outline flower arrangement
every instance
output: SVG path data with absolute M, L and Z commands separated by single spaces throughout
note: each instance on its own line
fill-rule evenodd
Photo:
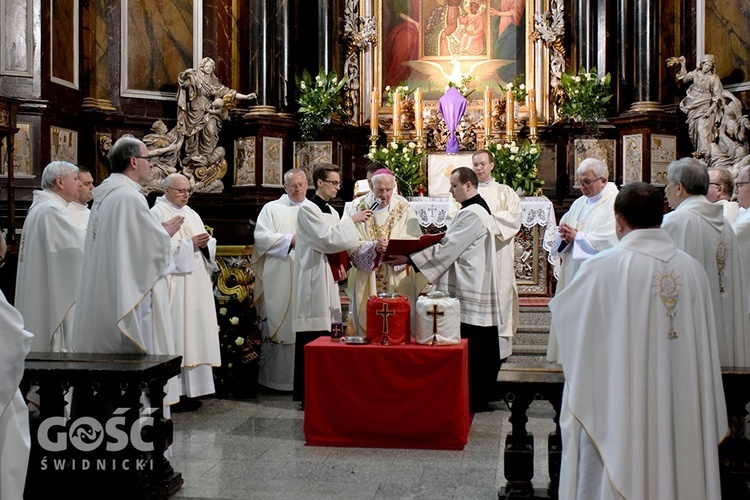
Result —
M 468 74 L 461 74 L 460 78 L 456 79 L 456 81 L 452 80 L 449 81 L 445 88 L 445 91 L 454 86 L 461 94 L 464 98 L 468 98 L 474 91 L 473 83 L 476 78 Z
M 422 162 L 425 155 L 423 152 L 417 152 L 415 142 L 410 142 L 405 144 L 401 142 L 390 142 L 387 147 L 372 147 L 365 157 L 390 169 L 394 174 L 399 187 L 399 191 L 402 196 L 412 196 L 417 186 L 422 185 L 426 183 L 422 166 Z
M 219 325 L 219 335 L 222 366 L 214 370 L 214 376 L 217 383 L 217 394 L 241 396 L 254 392 L 257 380 L 257 364 L 260 354 L 261 337 L 259 316 L 249 297 L 239 302 L 236 296 L 232 296 L 227 300 L 217 300 L 217 317 Z
M 494 168 L 492 174 L 494 179 L 498 182 L 509 186 L 516 190 L 522 190 L 525 194 L 535 196 L 541 195 L 541 191 L 544 181 L 537 178 L 537 163 L 540 153 L 538 144 L 531 144 L 527 138 L 519 147 L 515 141 L 503 144 L 491 144 L 489 149 L 493 156 Z
M 307 69 L 302 71 L 302 77 L 296 76 L 299 97 L 297 101 L 300 105 L 299 111 L 300 117 L 299 122 L 303 141 L 314 139 L 321 129 L 324 123 L 330 121 L 331 116 L 335 114 L 343 116 L 344 111 L 341 105 L 343 87 L 345 83 L 344 79 L 339 80 L 335 71 L 326 74 L 322 68 L 313 80 Z
M 587 72 L 582 66 L 577 75 L 563 73 L 561 77 L 561 86 L 566 93 L 567 97 L 561 105 L 559 111 L 561 117 L 582 122 L 587 131 L 595 133 L 597 129 L 596 122 L 606 116 L 606 106 L 612 96 L 610 92 L 610 82 L 611 78 L 609 73 L 599 79 L 596 67 Z
M 520 103 L 524 103 L 526 98 L 528 94 L 526 86 L 523 79 L 523 74 L 517 74 L 513 82 L 507 84 L 506 91 L 510 91 L 513 93 L 514 101 Z
M 393 106 L 394 98 L 395 94 L 400 94 L 402 102 L 405 101 L 408 96 L 413 93 L 415 89 L 410 89 L 408 85 L 404 82 L 395 87 L 387 86 L 385 88 L 385 99 L 384 106 Z

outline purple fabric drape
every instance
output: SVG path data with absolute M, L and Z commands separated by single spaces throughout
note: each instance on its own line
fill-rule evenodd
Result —
M 455 87 L 450 87 L 439 100 L 439 110 L 443 116 L 449 131 L 449 135 L 446 146 L 446 153 L 451 154 L 456 154 L 459 150 L 458 140 L 455 136 L 455 130 L 467 107 L 467 101 Z

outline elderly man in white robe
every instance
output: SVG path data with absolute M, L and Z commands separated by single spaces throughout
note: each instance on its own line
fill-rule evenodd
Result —
M 748 320 L 745 287 L 741 275 L 740 254 L 734 232 L 723 216 L 722 206 L 708 201 L 706 197 L 709 186 L 709 175 L 704 165 L 694 158 L 682 158 L 669 164 L 667 171 L 667 183 L 665 192 L 669 205 L 675 210 L 665 216 L 662 227 L 671 237 L 676 247 L 686 252 L 702 264 L 707 274 L 714 311 L 715 326 L 721 363 L 725 366 L 747 366 L 750 361 L 750 326 Z
M 295 336 L 292 311 L 294 271 L 293 267 L 296 242 L 297 217 L 300 205 L 304 202 L 308 185 L 305 172 L 299 169 L 291 169 L 284 173 L 283 186 L 285 193 L 282 197 L 265 205 L 258 216 L 254 232 L 254 248 L 251 260 L 251 266 L 255 274 L 254 300 L 257 310 L 261 311 L 263 344 L 261 348 L 258 383 L 266 387 L 281 391 L 293 391 Z
M 216 240 L 207 233 L 201 217 L 187 205 L 191 192 L 189 179 L 182 174 L 172 173 L 163 180 L 164 195 L 157 198 L 151 210 L 159 221 L 165 222 L 178 216 L 183 217 L 184 221 L 177 232 L 171 238 L 171 250 L 176 269 L 168 278 L 171 311 L 176 353 L 182 356 L 182 371 L 177 379 L 180 386 L 181 401 L 179 406 L 172 410 L 194 410 L 201 406 L 200 401 L 192 399 L 215 392 L 212 368 L 222 365 L 219 349 L 218 324 L 214 300 L 211 273 L 215 266 Z
M 70 292 L 76 288 L 79 282 L 83 259 L 85 231 L 77 226 L 68 209 L 68 204 L 77 199 L 81 184 L 78 179 L 78 169 L 75 165 L 62 161 L 54 161 L 45 167 L 41 181 L 42 190 L 33 192 L 33 202 L 24 223 L 20 244 L 15 294 L 15 305 L 25 319 L 26 329 L 33 332 L 32 351 L 58 352 L 67 350 L 68 339 L 72 332 L 75 310 L 75 294 Z
M 342 322 L 339 289 L 329 263 L 328 254 L 334 254 L 349 250 L 359 245 L 359 235 L 354 224 L 370 219 L 372 210 L 364 210 L 344 219 L 327 203 L 337 195 L 341 185 L 340 167 L 330 164 L 317 164 L 313 171 L 313 180 L 316 190 L 311 200 L 305 200 L 299 207 L 297 223 L 297 243 L 295 247 L 294 265 L 296 280 L 293 285 L 294 297 L 293 304 L 295 339 L 295 360 L 293 400 L 304 402 L 304 345 L 323 335 L 330 334 L 332 323 Z
M 29 422 L 29 412 L 19 388 L 24 370 L 24 360 L 30 349 L 33 335 L 24 329 L 24 321 L 20 313 L 10 305 L 2 292 L 0 292 L 0 340 L 2 344 L 0 351 L 0 500 L 10 500 L 23 498 L 31 442 Z M 5 241 L 0 233 L 0 257 L 4 258 L 6 250 Z
M 77 198 L 68 204 L 68 208 L 77 226 L 85 230 L 87 229 L 90 212 L 88 204 L 93 198 L 92 192 L 94 188 L 93 178 L 88 168 L 82 166 L 78 166 L 78 178 L 81 184 Z
M 397 293 L 407 298 L 411 308 L 411 318 L 412 332 L 415 328 L 416 296 L 427 283 L 408 266 L 395 268 L 380 261 L 390 239 L 418 239 L 422 234 L 417 216 L 407 200 L 394 192 L 396 183 L 394 173 L 382 167 L 376 171 L 371 180 L 373 190 L 361 197 L 351 206 L 349 216 L 360 211 L 368 209 L 373 210 L 372 217 L 366 221 L 355 224 L 362 244 L 348 253 L 354 269 L 349 274 L 348 293 L 353 314 L 349 316 L 353 335 L 366 336 L 367 301 L 370 296 L 380 293 Z
M 572 281 L 550 303 L 553 325 L 571 341 L 560 344 L 559 355 L 566 381 L 560 418 L 563 444 L 559 497 L 567 499 L 720 499 L 718 444 L 728 432 L 727 419 L 716 336 L 712 335 L 714 313 L 705 272 L 700 264 L 684 252 L 677 249 L 666 232 L 660 229 L 664 200 L 660 190 L 639 181 L 624 185 L 615 202 L 616 228 L 620 244 L 598 254 L 587 261 Z
M 734 178 L 731 172 L 725 168 L 721 167 L 708 168 L 709 178 L 709 187 L 706 196 L 709 202 L 721 204 L 723 210 L 723 214 L 728 223 L 732 225 L 735 223 L 739 214 L 739 204 L 735 201 L 731 201 L 734 190 Z
M 743 284 L 743 288 L 746 298 L 744 303 L 750 315 L 750 209 L 750 170 L 750 164 L 739 170 L 735 184 L 734 183 L 737 202 L 742 209 L 743 209 L 733 227 L 737 241 L 742 271 Z
M 171 255 L 170 239 L 179 229 L 185 218 L 179 215 L 161 224 L 149 210 L 145 197 L 140 192 L 141 184 L 149 180 L 151 167 L 146 146 L 140 140 L 130 137 L 122 137 L 110 148 L 109 157 L 112 174 L 93 191 L 94 201 L 84 249 L 86 261 L 78 289 L 78 307 L 75 320 L 72 345 L 75 352 L 110 353 L 176 354 L 170 308 L 168 284 L 166 278 L 175 268 Z M 165 404 L 175 403 L 179 398 L 176 384 L 171 382 Z
M 471 412 L 491 411 L 490 403 L 493 399 L 498 373 L 501 364 L 498 328 L 502 323 L 501 317 L 500 288 L 497 279 L 495 242 L 497 237 L 498 228 L 488 205 L 477 192 L 478 178 L 474 171 L 466 167 L 458 167 L 450 176 L 451 194 L 462 206 L 449 226 L 443 239 L 436 244 L 408 256 L 395 256 L 388 262 L 394 265 L 402 265 L 408 262 L 421 272 L 439 290 L 454 294 L 460 300 L 461 320 L 461 337 L 469 340 L 469 395 Z
M 561 268 L 556 293 L 561 292 L 573 278 L 584 261 L 602 251 L 617 244 L 613 206 L 618 190 L 614 183 L 608 182 L 609 171 L 605 163 L 599 159 L 589 158 L 582 161 L 577 170 L 577 180 L 582 196 L 574 201 L 570 209 L 561 219 L 558 236 L 550 253 L 555 258 L 560 258 Z M 558 344 L 565 340 L 558 337 L 555 330 L 551 328 L 548 342 L 547 361 L 557 361 Z

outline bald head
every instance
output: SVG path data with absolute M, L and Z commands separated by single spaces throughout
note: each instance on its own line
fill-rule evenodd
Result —
M 169 174 L 164 180 L 163 185 L 165 192 L 165 196 L 169 202 L 181 208 L 185 206 L 187 203 L 191 193 L 189 179 L 182 174 L 178 173 Z

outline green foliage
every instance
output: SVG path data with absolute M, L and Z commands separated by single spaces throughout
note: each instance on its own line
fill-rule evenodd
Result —
M 582 122 L 588 132 L 596 132 L 596 122 L 605 117 L 606 113 L 606 107 L 612 96 L 610 92 L 610 73 L 599 79 L 596 68 L 592 68 L 588 73 L 582 66 L 577 75 L 563 73 L 561 77 L 561 86 L 567 94 L 567 98 L 560 107 L 560 117 Z
M 469 74 L 462 74 L 457 81 L 450 80 L 446 86 L 445 91 L 454 86 L 461 94 L 464 98 L 468 98 L 475 90 L 473 82 L 477 79 Z
M 422 167 L 424 153 L 417 153 L 415 142 L 410 142 L 405 144 L 401 142 L 391 142 L 388 146 L 379 148 L 375 147 L 370 149 L 370 152 L 365 156 L 369 159 L 390 169 L 394 174 L 399 187 L 400 194 L 405 197 L 412 196 L 414 190 L 417 185 L 425 185 L 426 181 Z
M 298 102 L 300 106 L 299 111 L 300 118 L 299 122 L 303 141 L 311 140 L 315 138 L 322 128 L 323 124 L 328 122 L 333 114 L 344 115 L 344 111 L 341 106 L 342 96 L 342 90 L 345 84 L 345 79 L 339 80 L 335 71 L 326 74 L 322 68 L 314 80 L 307 70 L 303 70 L 301 77 L 295 76 L 299 95 Z
M 384 106 L 393 106 L 394 98 L 394 94 L 400 94 L 402 103 L 404 102 L 409 95 L 413 93 L 415 89 L 410 89 L 406 82 L 402 82 L 402 83 L 395 87 L 387 86 L 385 88 L 385 99 Z
M 523 74 L 517 74 L 513 82 L 508 84 L 505 90 L 508 91 L 512 91 L 514 97 L 514 101 L 520 103 L 524 103 L 528 93 L 523 76 Z
M 516 190 L 520 188 L 529 196 L 537 196 L 542 194 L 541 188 L 545 182 L 537 178 L 537 163 L 540 153 L 539 145 L 531 144 L 527 138 L 519 148 L 515 141 L 503 144 L 491 144 L 489 148 L 493 155 L 494 167 L 492 174 L 494 179 L 498 182 L 509 186 Z

